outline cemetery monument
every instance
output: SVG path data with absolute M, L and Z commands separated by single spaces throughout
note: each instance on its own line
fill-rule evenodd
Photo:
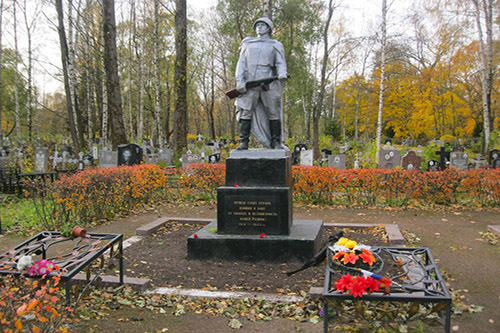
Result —
M 283 47 L 280 43 L 270 38 L 273 26 L 269 18 L 260 18 L 253 24 L 258 37 L 248 37 L 243 40 L 240 58 L 236 71 L 237 95 L 236 107 L 241 127 L 241 142 L 238 148 L 232 151 L 226 162 L 226 175 L 225 186 L 217 188 L 217 219 L 188 238 L 188 259 L 203 259 L 214 258 L 225 259 L 284 261 L 294 258 L 309 259 L 317 252 L 320 246 L 323 222 L 319 220 L 306 221 L 293 219 L 292 195 L 293 191 L 292 158 L 290 150 L 282 146 L 281 133 L 282 105 L 282 80 L 287 78 Z M 248 149 L 250 130 L 265 148 L 261 149 Z M 249 86 L 249 81 L 270 79 L 255 86 Z

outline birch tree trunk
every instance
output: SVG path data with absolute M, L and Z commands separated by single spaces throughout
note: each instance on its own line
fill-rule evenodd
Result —
M 115 12 L 114 5 L 114 0 L 103 0 L 103 22 L 104 44 L 104 64 L 106 76 L 106 85 L 108 97 L 108 103 L 111 125 L 111 140 L 114 149 L 121 144 L 125 144 L 128 142 L 124 126 L 123 115 L 118 68 L 116 38 Z
M 21 117 L 20 113 L 19 92 L 19 70 L 18 66 L 19 62 L 19 53 L 17 33 L 17 1 L 13 1 L 13 14 L 14 20 L 13 24 L 14 32 L 15 61 L 15 68 L 14 81 L 15 85 L 14 90 L 15 105 L 16 131 L 18 141 L 21 142 L 22 137 L 21 132 Z
M 381 66 L 380 82 L 379 97 L 378 116 L 377 120 L 376 143 L 376 155 L 377 165 L 379 164 L 379 160 L 381 147 L 382 125 L 383 112 L 384 100 L 384 92 L 385 70 L 385 64 L 386 42 L 386 21 L 387 11 L 386 0 L 382 0 L 382 11 L 381 42 L 381 60 L 380 58 Z
M 33 135 L 33 70 L 32 61 L 33 57 L 32 46 L 32 26 L 28 19 L 27 1 L 24 0 L 23 7 L 23 13 L 25 26 L 26 30 L 26 34 L 28 49 L 28 62 L 26 70 L 27 72 L 27 103 L 26 108 L 28 141 L 32 143 Z
M 489 154 L 489 144 L 491 132 L 491 96 L 493 85 L 494 70 L 492 65 L 493 61 L 493 41 L 492 37 L 493 15 L 493 0 L 471 0 L 475 8 L 475 14 L 480 50 L 481 74 L 482 97 L 483 115 L 483 129 L 484 133 L 483 140 L 483 154 Z M 483 20 L 486 33 L 485 37 L 481 20 L 481 12 L 484 15 Z M 486 37 L 486 43 L 484 40 Z
M 329 0 L 328 5 L 328 11 L 326 20 L 325 24 L 323 28 L 323 57 L 321 65 L 321 73 L 319 90 L 315 105 L 314 105 L 312 118 L 313 134 L 313 154 L 315 160 L 319 159 L 320 155 L 319 146 L 319 123 L 321 112 L 323 108 L 323 101 L 325 93 L 326 81 L 326 77 L 328 62 L 329 53 L 328 38 L 328 33 L 334 9 L 333 0 Z
M 174 80 L 175 100 L 174 127 L 174 148 L 176 156 L 180 157 L 185 149 L 187 148 L 187 23 L 186 0 L 176 0 L 175 27 L 175 43 L 176 47 L 175 68 Z
M 161 115 L 161 93 L 160 62 L 159 57 L 160 47 L 159 24 L 159 0 L 154 0 L 154 42 L 155 48 L 154 53 L 155 75 L 155 114 L 156 122 L 155 127 L 157 130 L 158 136 L 158 140 L 157 140 L 159 147 L 163 146 L 164 142 L 163 123 Z
M 75 145 L 75 150 L 80 151 L 78 136 L 76 131 L 72 94 L 72 89 L 70 85 L 68 64 L 69 58 L 69 52 L 67 44 L 66 34 L 64 24 L 64 13 L 63 9 L 62 0 L 55 0 L 55 4 L 58 17 L 58 30 L 63 70 L 63 76 L 66 98 L 67 107 L 68 113 L 68 118 L 70 130 L 73 142 Z

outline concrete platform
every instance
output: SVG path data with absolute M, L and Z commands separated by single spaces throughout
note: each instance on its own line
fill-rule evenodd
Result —
M 226 259 L 231 260 L 235 259 L 247 261 L 259 261 L 284 262 L 296 260 L 307 260 L 313 257 L 320 249 L 323 230 L 323 221 L 319 220 L 295 220 L 291 226 L 289 235 L 266 235 L 261 238 L 261 235 L 249 235 L 219 234 L 215 232 L 218 223 L 215 220 L 208 225 L 204 227 L 188 238 L 188 259 Z

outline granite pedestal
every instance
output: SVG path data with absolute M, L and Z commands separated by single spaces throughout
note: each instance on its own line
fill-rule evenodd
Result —
M 227 259 L 237 259 L 253 261 L 263 260 L 280 261 L 291 259 L 310 259 L 321 248 L 322 222 L 318 220 L 306 221 L 294 221 L 292 200 L 293 186 L 291 155 L 288 149 L 251 149 L 242 151 L 233 150 L 226 162 L 226 185 L 217 189 L 217 220 L 188 238 L 188 259 L 206 259 L 210 258 Z

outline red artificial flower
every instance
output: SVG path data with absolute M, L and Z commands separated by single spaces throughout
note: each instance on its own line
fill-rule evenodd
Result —
M 352 276 L 349 274 L 345 275 L 341 275 L 343 276 L 337 280 L 335 286 L 336 290 L 340 291 L 341 292 L 345 292 L 351 289 L 352 288 L 353 280 Z
M 195 238 L 198 238 L 198 236 L 199 235 L 195 234 L 194 233 L 193 238 L 197 239 Z
M 264 238 L 266 234 L 264 233 L 263 232 L 260 236 L 260 238 Z
M 345 264 L 350 263 L 355 264 L 358 259 L 358 256 L 353 252 L 349 252 L 343 257 L 342 262 Z
M 373 264 L 376 260 L 374 256 L 371 252 L 366 249 L 363 249 L 363 253 L 360 254 L 359 257 L 364 260 L 363 261 L 364 263 L 368 263 L 371 267 Z
M 367 277 L 365 280 L 365 286 L 368 292 L 374 292 L 379 291 L 380 283 L 380 282 L 375 279 L 371 277 Z
M 355 298 L 358 297 L 362 297 L 366 290 L 363 277 L 357 277 L 352 285 L 352 287 L 349 293 Z
M 234 187 L 238 187 L 239 186 L 236 182 L 233 186 Z

